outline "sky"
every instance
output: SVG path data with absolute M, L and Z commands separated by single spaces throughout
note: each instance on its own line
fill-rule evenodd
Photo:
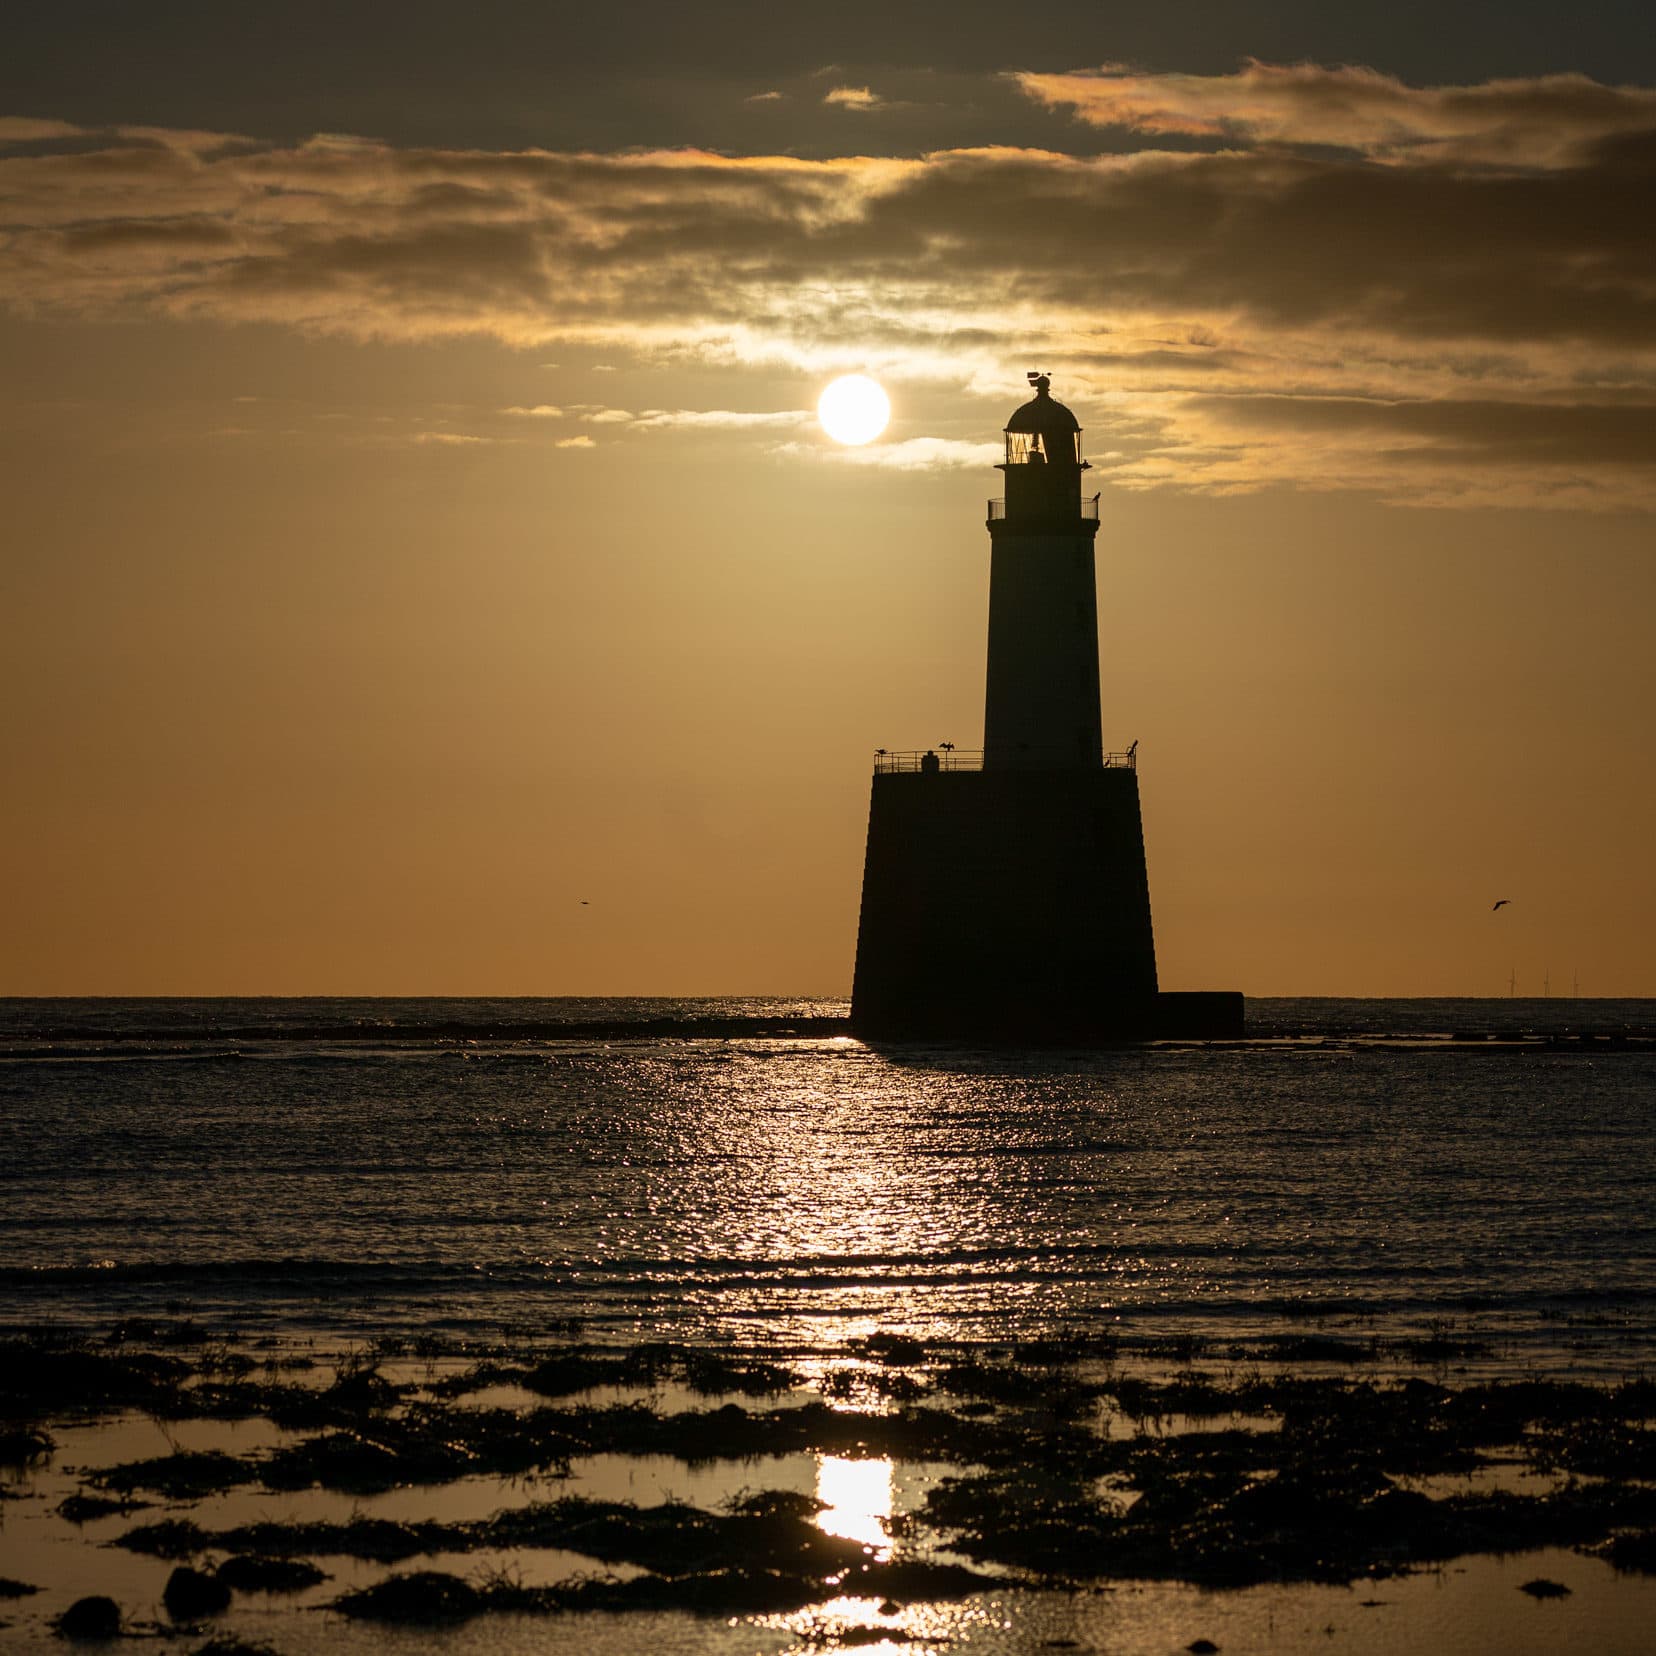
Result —
M 872 750 L 981 745 L 989 541 L 982 524 L 1004 422 L 1038 368 L 1080 419 L 1099 502 L 1100 639 L 1106 745 L 1137 743 L 1162 987 L 1330 995 L 1656 994 L 1656 650 L 1656 33 L 1635 4 L 1191 3 L 841 3 L 828 16 L 764 5 L 103 3 L 10 16 L 0 71 L 0 849 L 7 872 L 0 994 L 844 994 L 850 985 Z M 876 376 L 894 403 L 885 436 L 858 450 L 832 444 L 811 410 L 839 372 Z

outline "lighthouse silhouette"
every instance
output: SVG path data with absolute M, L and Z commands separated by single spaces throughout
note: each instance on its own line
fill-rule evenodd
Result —
M 1137 772 L 1137 747 L 1107 753 L 1101 739 L 1095 548 L 1100 496 L 1083 494 L 1087 471 L 1078 420 L 1051 392 L 1047 375 L 1029 374 L 1035 397 L 1014 411 L 1005 428 L 1004 498 L 987 503 L 992 546 L 983 750 L 973 755 L 950 749 L 876 753 L 851 1013 L 852 1028 L 873 1039 L 960 1037 L 1020 1041 L 1071 1041 L 1240 1036 L 1243 997 L 1231 992 L 1167 994 L 1158 988 Z

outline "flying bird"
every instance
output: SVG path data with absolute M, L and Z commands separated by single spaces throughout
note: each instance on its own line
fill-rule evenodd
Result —
M 1503 906 L 1508 905 L 1511 900 L 1507 899 L 1500 899 L 1495 902 L 1491 912 L 1497 911 Z

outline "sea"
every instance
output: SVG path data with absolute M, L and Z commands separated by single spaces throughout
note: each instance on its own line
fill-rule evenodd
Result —
M 838 1030 L 843 1001 L 762 997 L 718 1000 L 346 999 L 9 1000 L 0 1003 L 0 1331 L 186 1316 L 217 1332 L 348 1345 L 396 1336 L 464 1341 L 565 1329 L 597 1343 L 656 1339 L 801 1351 L 832 1348 L 876 1332 L 991 1344 L 1107 1330 L 1148 1352 L 1208 1347 L 1246 1356 L 1312 1337 L 1358 1342 L 1438 1341 L 1499 1373 L 1622 1376 L 1656 1366 L 1656 1001 L 1250 999 L 1247 1040 L 1070 1050 L 864 1043 Z

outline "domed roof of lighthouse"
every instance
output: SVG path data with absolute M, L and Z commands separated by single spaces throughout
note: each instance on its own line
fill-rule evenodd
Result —
M 1036 390 L 1036 396 L 1013 412 L 1004 430 L 1009 433 L 1075 433 L 1081 430 L 1079 423 L 1069 408 L 1050 396 L 1050 379 L 1045 375 L 1030 374 L 1030 380 Z

